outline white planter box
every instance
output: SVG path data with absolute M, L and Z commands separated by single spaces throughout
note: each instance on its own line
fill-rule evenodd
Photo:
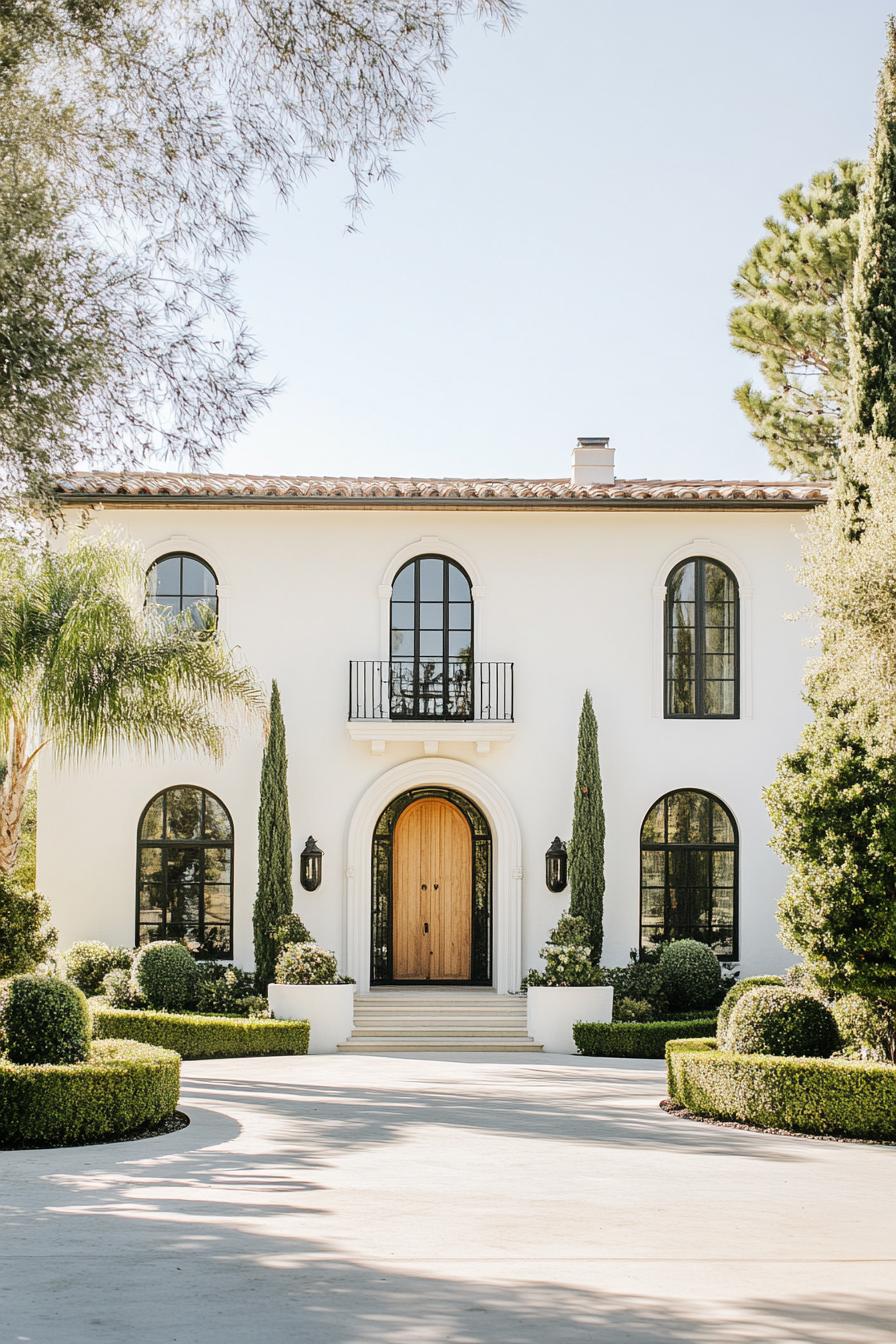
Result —
M 354 985 L 295 985 L 268 984 L 268 1003 L 273 1016 L 278 1019 L 307 1020 L 310 1024 L 309 1053 L 334 1053 L 338 1044 L 348 1039 L 353 1029 L 353 1011 Z
M 549 1053 L 576 1054 L 577 1050 L 572 1033 L 573 1024 L 579 1021 L 594 1022 L 609 1022 L 612 1018 L 613 988 L 604 986 L 588 987 L 530 987 L 527 991 L 527 1022 L 529 1035 Z

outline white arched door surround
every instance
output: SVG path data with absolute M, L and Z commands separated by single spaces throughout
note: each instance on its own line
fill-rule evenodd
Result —
M 383 773 L 367 789 L 357 804 L 349 824 L 344 898 L 342 959 L 344 970 L 356 980 L 360 992 L 370 990 L 371 930 L 371 851 L 374 827 L 384 809 L 393 799 L 412 788 L 446 787 L 467 795 L 483 812 L 492 832 L 492 853 L 493 985 L 499 994 L 519 990 L 522 971 L 522 843 L 518 821 L 506 793 L 487 775 L 469 764 L 448 758 L 427 757 L 410 760 Z
M 752 669 L 752 586 L 741 558 L 722 544 L 703 538 L 696 538 L 675 550 L 664 559 L 654 579 L 653 591 L 651 706 L 652 718 L 663 718 L 664 699 L 664 624 L 666 585 L 669 574 L 680 563 L 693 557 L 701 556 L 718 561 L 729 569 L 737 582 L 738 588 L 740 626 L 739 635 L 740 720 L 752 718 L 753 696 Z

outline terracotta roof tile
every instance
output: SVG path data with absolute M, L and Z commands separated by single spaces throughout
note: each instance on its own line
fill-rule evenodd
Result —
M 74 500 L 116 499 L 129 501 L 172 498 L 231 501 L 259 499 L 307 502 L 346 499 L 354 502 L 379 501 L 519 501 L 600 503 L 625 502 L 787 503 L 807 507 L 827 499 L 829 483 L 792 481 L 619 479 L 610 484 L 574 485 L 567 479 L 519 479 L 287 476 L 154 472 L 82 472 L 58 477 L 55 488 L 60 496 Z

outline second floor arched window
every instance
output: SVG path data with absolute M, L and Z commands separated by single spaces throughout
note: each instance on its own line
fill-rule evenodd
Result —
M 147 573 L 147 599 L 174 619 L 180 618 L 183 612 L 198 628 L 210 619 L 216 622 L 218 614 L 218 580 L 212 568 L 196 555 L 185 553 L 170 553 L 161 557 L 152 564 Z
M 739 714 L 739 602 L 737 581 L 729 569 L 718 561 L 704 557 L 691 557 L 677 565 L 667 578 L 664 614 L 665 690 L 665 718 L 736 718 Z
M 444 556 L 426 555 L 409 560 L 397 573 L 392 585 L 390 624 L 390 697 L 392 718 L 470 718 L 473 714 L 473 605 L 470 579 L 460 565 Z

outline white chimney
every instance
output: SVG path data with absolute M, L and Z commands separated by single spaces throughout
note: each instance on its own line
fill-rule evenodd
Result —
M 614 452 L 608 437 L 579 437 L 572 455 L 571 483 L 576 486 L 586 486 L 594 484 L 611 484 L 615 481 Z

